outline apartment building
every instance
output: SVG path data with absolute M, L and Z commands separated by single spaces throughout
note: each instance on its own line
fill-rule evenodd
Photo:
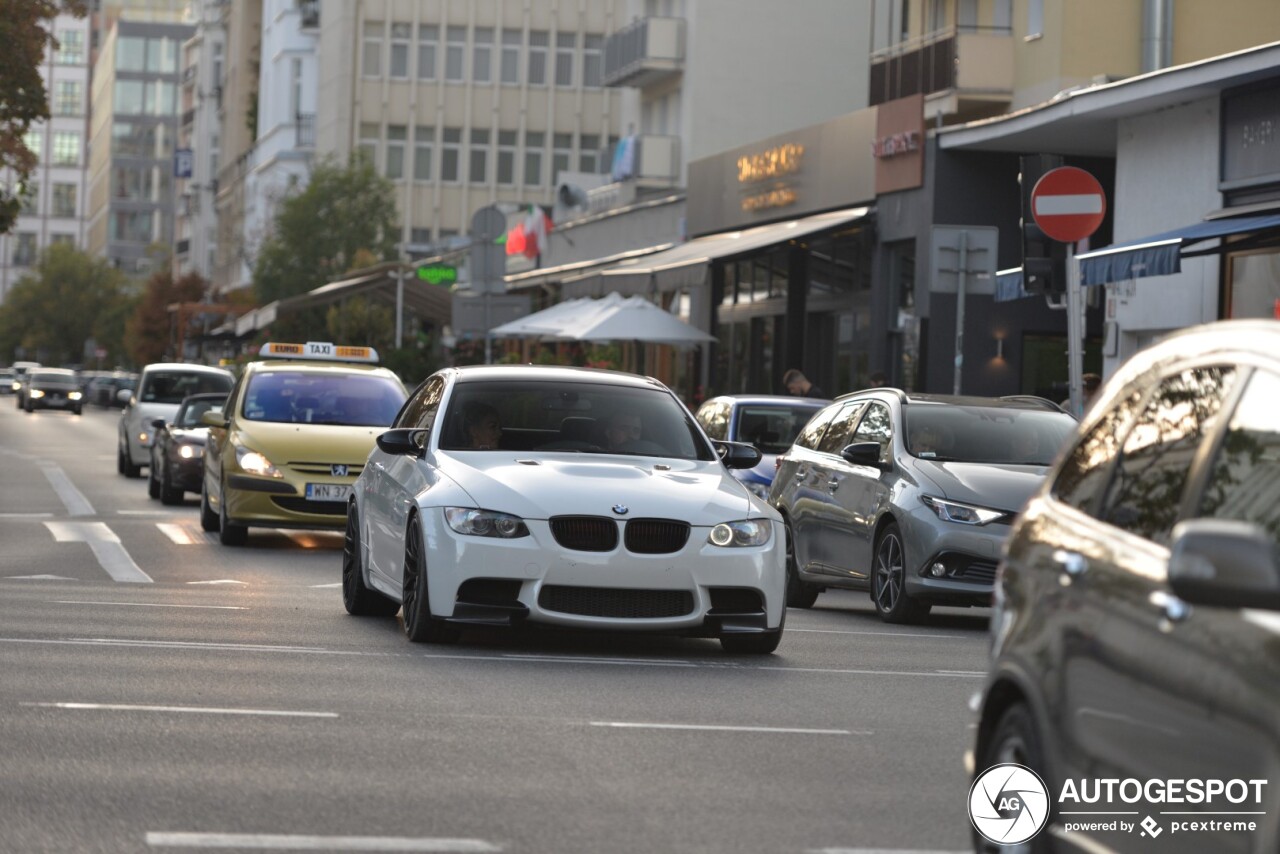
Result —
M 222 95 L 222 73 L 225 60 L 226 36 L 222 23 L 223 0 L 200 0 L 192 5 L 198 17 L 195 34 L 183 44 L 178 151 L 174 169 L 177 206 L 174 231 L 173 268 L 176 277 L 192 271 L 208 279 L 216 262 L 217 226 L 215 207 L 220 151 L 219 109 Z
M 16 281 L 29 271 L 41 251 L 52 244 L 64 242 L 84 248 L 84 231 L 86 139 L 89 89 L 89 26 L 86 19 L 60 14 L 53 21 L 53 32 L 59 47 L 47 50 L 41 68 L 41 75 L 48 95 L 51 118 L 31 127 L 25 141 L 38 158 L 38 164 L 26 183 L 24 207 L 10 233 L 0 235 L 0 303 Z M 3 178 L 11 184 L 16 177 L 8 175 Z
M 90 252 L 107 257 L 115 266 L 129 273 L 146 273 L 165 257 L 172 242 L 174 215 L 173 163 L 178 126 L 179 57 L 182 45 L 195 29 L 189 25 L 145 22 L 117 18 L 102 43 L 94 68 L 88 173 L 87 245 Z

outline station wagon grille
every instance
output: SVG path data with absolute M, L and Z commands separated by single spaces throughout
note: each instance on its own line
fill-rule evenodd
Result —
M 626 523 L 624 540 L 626 549 L 631 552 L 641 554 L 665 554 L 679 551 L 684 547 L 689 537 L 690 527 L 688 523 L 676 520 L 656 519 L 633 519 Z
M 694 602 L 691 592 L 684 590 L 659 590 L 604 588 L 552 585 L 542 586 L 538 601 L 541 608 L 550 611 L 585 616 L 625 619 L 651 619 L 685 616 L 693 610 Z
M 580 551 L 606 552 L 614 550 L 618 543 L 618 533 L 617 524 L 612 518 L 589 516 L 560 516 L 551 518 L 550 525 L 554 537 L 557 543 L 565 548 Z

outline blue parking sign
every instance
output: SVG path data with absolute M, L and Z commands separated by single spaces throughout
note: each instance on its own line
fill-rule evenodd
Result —
M 193 150 L 189 148 L 185 149 L 176 149 L 174 155 L 174 177 L 179 178 L 191 178 L 193 175 L 194 159 Z

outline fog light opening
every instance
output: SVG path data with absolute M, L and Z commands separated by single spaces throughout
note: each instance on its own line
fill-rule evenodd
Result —
M 930 574 L 936 578 L 943 578 L 947 573 L 947 569 L 944 563 L 940 561 L 935 561 L 930 568 Z

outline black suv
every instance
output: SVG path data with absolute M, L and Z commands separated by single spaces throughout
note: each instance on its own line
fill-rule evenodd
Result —
M 1228 321 L 1190 329 L 1134 356 L 1107 384 L 1039 492 L 1029 503 L 1010 534 L 997 578 L 992 617 L 992 666 L 977 704 L 979 719 L 969 763 L 976 775 L 1002 762 L 1028 766 L 1044 779 L 1050 799 L 1048 824 L 1023 851 L 1280 851 L 1280 398 L 1280 321 Z M 1094 802 L 1085 799 L 1099 779 L 1121 781 Z M 1226 780 L 1227 791 L 1208 797 L 1204 786 Z

